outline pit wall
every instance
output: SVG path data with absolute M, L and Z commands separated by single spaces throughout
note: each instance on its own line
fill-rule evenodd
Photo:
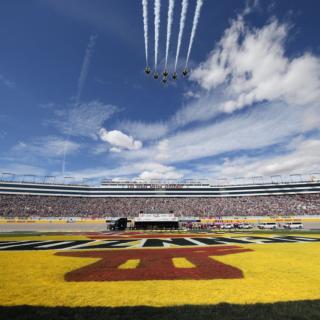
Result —
M 320 216 L 309 216 L 305 217 L 301 216 L 297 217 L 275 217 L 277 218 L 271 217 L 266 216 L 264 217 L 251 217 L 233 218 L 227 217 L 220 219 L 201 219 L 201 223 L 219 223 L 217 222 L 224 223 L 252 223 L 271 222 L 281 223 L 288 222 L 320 222 Z
M 19 218 L 11 219 L 4 219 L 0 218 L 0 224 L 14 223 L 23 224 L 23 223 L 30 224 L 46 224 L 50 223 L 55 224 L 78 223 L 82 224 L 85 223 L 105 223 L 105 219 L 84 219 L 70 220 L 66 218 L 67 219 L 54 219 L 56 218 L 50 219 L 51 218 L 44 219 L 38 220 L 40 219 L 17 219 Z

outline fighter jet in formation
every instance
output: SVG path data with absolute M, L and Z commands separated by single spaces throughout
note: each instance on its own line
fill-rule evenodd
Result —
M 161 73 L 160 74 L 156 71 L 154 71 L 153 75 L 153 79 L 158 80 L 161 75 L 163 76 L 162 81 L 163 84 L 165 84 L 168 82 L 170 74 L 168 70 L 166 69 Z M 182 72 L 182 76 L 185 77 L 187 77 L 189 73 L 189 71 L 186 67 Z M 178 79 L 178 75 L 176 71 L 175 70 L 172 74 L 172 78 L 173 80 L 177 80 Z M 151 72 L 152 72 L 149 66 L 147 66 L 144 71 L 148 76 Z
M 147 75 L 150 74 L 151 70 L 149 66 L 148 66 L 145 68 L 145 72 Z

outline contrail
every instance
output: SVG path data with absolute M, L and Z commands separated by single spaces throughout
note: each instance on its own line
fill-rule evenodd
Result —
M 83 89 L 88 73 L 91 61 L 91 59 L 93 52 L 97 37 L 97 35 L 91 35 L 87 46 L 83 62 L 80 74 L 78 81 L 77 93 L 76 98 L 76 103 L 77 105 L 80 101 Z
M 143 12 L 143 17 L 144 31 L 145 49 L 146 62 L 146 66 L 148 66 L 148 0 L 142 0 Z
M 188 51 L 187 56 L 186 63 L 185 67 L 187 68 L 192 47 L 196 31 L 200 15 L 201 8 L 203 4 L 203 0 L 197 0 L 197 2 L 194 16 L 192 29 L 190 38 Z
M 75 99 L 75 106 L 79 106 L 82 93 L 88 73 L 94 48 L 96 43 L 97 37 L 97 35 L 91 35 L 86 49 L 84 58 L 83 63 L 81 69 L 80 75 L 78 79 L 77 92 Z M 70 126 L 70 130 L 66 140 L 65 141 L 63 149 L 62 171 L 62 175 L 63 174 L 65 173 L 66 163 L 66 159 L 67 145 L 69 141 L 71 133 L 72 133 L 72 125 L 73 127 L 72 120 L 71 121 Z M 70 114 L 68 111 L 68 115 Z
M 171 31 L 172 27 L 173 17 L 174 8 L 175 0 L 169 0 L 168 12 L 167 25 L 167 33 L 166 46 L 165 65 L 165 69 L 167 69 L 167 65 L 169 49 L 170 45 Z
M 180 50 L 182 38 L 184 28 L 186 17 L 188 5 L 188 0 L 182 0 L 182 6 L 180 20 L 179 31 L 177 47 L 176 53 L 175 66 L 175 70 L 176 72 Z
M 67 145 L 69 141 L 70 136 L 70 132 L 67 138 L 64 142 L 63 153 L 62 168 L 62 175 L 66 174 L 65 173 L 66 165 L 66 159 Z
M 160 20 L 160 6 L 161 8 L 160 0 L 155 0 L 154 5 L 154 14 L 155 18 L 154 22 L 155 30 L 155 71 L 157 70 L 158 56 L 158 50 L 159 38 Z

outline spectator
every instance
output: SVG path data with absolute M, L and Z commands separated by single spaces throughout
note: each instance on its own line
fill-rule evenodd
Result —
M 161 198 L 155 197 L 145 198 L 139 197 L 135 198 L 111 197 L 100 198 L 45 196 L 23 195 L 0 195 L 0 217 L 18 217 L 22 218 L 35 217 L 75 217 L 98 218 L 109 216 L 121 216 L 132 217 L 136 216 L 141 212 L 150 212 L 154 211 L 166 213 L 172 211 L 177 216 L 215 217 L 232 216 L 259 216 L 312 215 L 320 215 L 320 193 L 314 194 L 308 194 L 260 196 L 224 197 L 209 198 L 211 197 Z

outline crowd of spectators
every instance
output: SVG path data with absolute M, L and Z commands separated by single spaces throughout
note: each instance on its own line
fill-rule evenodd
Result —
M 320 193 L 313 194 L 305 194 L 270 196 L 219 197 L 215 198 L 204 197 L 198 198 L 194 197 L 180 198 L 144 198 L 140 197 L 132 198 L 98 198 L 50 196 L 18 195 L 0 195 L 0 217 L 18 217 L 22 218 L 35 217 L 83 217 L 94 218 L 122 216 L 132 217 L 140 215 L 138 213 L 158 212 L 167 213 L 172 212 L 179 217 L 188 216 L 205 217 L 240 216 L 253 216 L 304 215 L 320 215 Z

